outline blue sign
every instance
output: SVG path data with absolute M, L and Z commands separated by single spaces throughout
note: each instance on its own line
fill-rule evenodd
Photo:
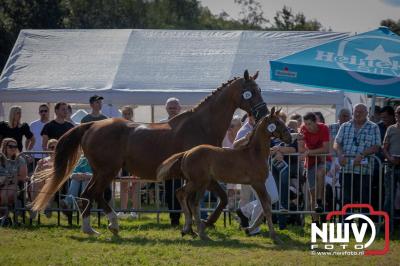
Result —
M 400 37 L 385 27 L 381 27 L 376 30 L 338 40 L 305 50 L 274 61 L 270 61 L 271 71 L 271 79 L 277 81 L 282 81 L 307 85 L 322 88 L 333 89 L 337 89 L 382 95 L 392 97 L 400 97 Z

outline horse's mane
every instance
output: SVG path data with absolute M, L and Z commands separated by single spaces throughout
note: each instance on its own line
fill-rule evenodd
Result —
M 217 94 L 233 82 L 240 78 L 241 77 L 234 77 L 233 79 L 229 80 L 221 85 L 221 86 L 216 89 L 209 95 L 205 98 L 196 106 L 189 110 L 187 111 L 190 112 L 194 112 L 199 108 L 210 100 L 213 96 Z
M 208 102 L 209 102 L 212 97 L 213 99 L 213 96 L 219 93 L 225 88 L 233 82 L 239 79 L 241 77 L 234 77 L 233 79 L 229 80 L 221 85 L 221 86 L 216 89 L 209 95 L 205 98 L 198 104 L 194 107 L 182 113 L 181 113 L 174 117 L 169 121 L 170 125 L 175 124 L 178 122 L 176 121 L 180 121 L 186 117 L 189 116 L 195 112 L 202 106 Z

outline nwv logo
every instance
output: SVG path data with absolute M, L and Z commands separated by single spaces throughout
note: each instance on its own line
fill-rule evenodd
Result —
M 386 212 L 374 211 L 371 205 L 365 204 L 348 204 L 343 207 L 342 211 L 330 212 L 327 216 L 327 220 L 329 220 L 334 216 L 343 216 L 348 215 L 346 211 L 352 208 L 366 208 L 370 210 L 370 215 L 374 215 L 383 216 L 385 224 L 385 248 L 382 250 L 365 250 L 375 241 L 376 233 L 375 223 L 366 215 L 362 214 L 353 214 L 343 219 L 347 222 L 341 223 L 323 223 L 321 228 L 314 223 L 311 224 L 311 250 L 320 249 L 331 250 L 339 248 L 343 250 L 352 249 L 365 251 L 364 255 L 383 255 L 389 251 L 389 218 Z M 356 244 L 350 247 L 350 236 L 354 236 Z M 351 222 L 355 219 L 359 219 L 361 226 L 358 226 L 356 222 Z M 368 227 L 370 230 L 370 234 L 367 234 Z
M 317 236 L 319 236 L 323 243 L 350 243 L 350 228 L 357 243 L 364 243 L 364 240 L 368 226 L 368 224 L 372 231 L 370 239 L 362 246 L 365 248 L 369 247 L 375 239 L 376 233 L 376 229 L 374 224 L 370 218 L 365 215 L 359 214 L 352 214 L 344 220 L 349 221 L 358 218 L 367 221 L 367 223 L 363 223 L 359 229 L 357 223 L 331 223 L 323 223 L 321 229 L 314 223 L 312 223 L 311 228 L 312 235 L 311 236 L 311 242 L 317 243 Z

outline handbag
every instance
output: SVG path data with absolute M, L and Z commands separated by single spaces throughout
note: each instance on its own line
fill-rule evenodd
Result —
M 271 172 L 269 172 L 269 175 L 265 183 L 266 188 L 271 200 L 271 204 L 273 204 L 279 201 L 279 195 L 277 186 L 274 178 Z

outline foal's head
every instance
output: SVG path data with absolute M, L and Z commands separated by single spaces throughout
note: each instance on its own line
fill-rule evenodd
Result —
M 265 128 L 265 132 L 271 137 L 274 137 L 279 139 L 283 141 L 288 144 L 292 143 L 291 142 L 291 136 L 290 132 L 283 121 L 281 120 L 279 116 L 280 110 L 275 111 L 275 107 L 273 107 L 270 114 L 264 118 L 261 122 L 261 126 Z
M 243 110 L 254 115 L 256 122 L 266 115 L 268 111 L 266 104 L 263 100 L 260 89 L 258 85 L 255 81 L 258 76 L 258 71 L 251 77 L 246 69 L 243 77 L 234 82 L 239 84 L 240 90 L 237 95 L 238 95 L 238 107 Z

